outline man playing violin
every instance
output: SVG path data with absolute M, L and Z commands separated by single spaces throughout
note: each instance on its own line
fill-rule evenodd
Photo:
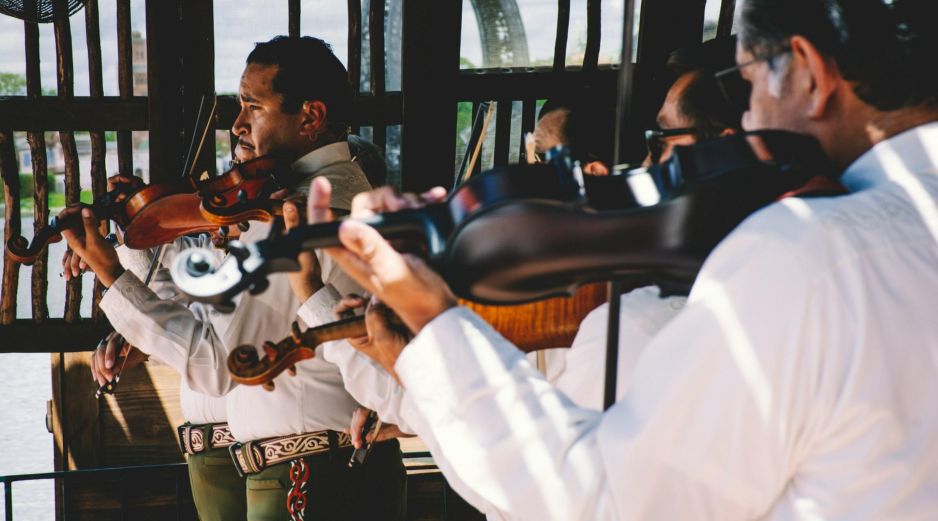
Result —
M 376 445 L 364 467 L 352 470 L 346 466 L 352 449 L 344 432 L 356 403 L 344 388 L 338 367 L 318 357 L 296 367 L 296 377 L 281 376 L 270 393 L 259 387 L 238 386 L 228 374 L 225 362 L 229 351 L 242 344 L 261 345 L 264 341 L 284 336 L 297 314 L 304 324 L 312 327 L 331 320 L 331 310 L 339 295 L 359 288 L 326 256 L 306 255 L 301 273 L 272 278 L 270 288 L 261 294 L 239 296 L 228 315 L 195 303 L 186 306 L 142 285 L 139 267 L 148 264 L 150 253 L 120 248 L 120 254 L 102 238 L 88 216 L 84 231 L 64 234 L 74 252 L 109 289 L 100 304 L 118 333 L 137 348 L 175 368 L 183 378 L 183 407 L 190 424 L 180 431 L 184 449 L 205 464 L 190 465 L 195 500 L 202 519 L 400 519 L 403 511 L 403 467 L 397 442 Z M 248 58 L 239 89 L 241 110 L 231 129 L 238 138 L 235 154 L 242 162 L 270 154 L 289 167 L 287 188 L 277 195 L 291 200 L 302 195 L 312 178 L 325 177 L 334 187 L 331 208 L 337 213 L 349 212 L 352 196 L 370 188 L 362 170 L 352 161 L 346 139 L 351 118 L 352 99 L 346 71 L 327 44 L 315 38 L 278 37 L 257 45 Z M 94 370 L 99 381 L 114 377 L 114 346 L 96 351 Z M 263 238 L 272 226 L 254 221 L 240 239 L 248 241 Z M 205 241 L 186 238 L 176 241 L 168 251 L 163 265 L 168 265 L 179 250 Z M 283 209 L 286 221 L 299 222 L 297 207 L 288 201 Z M 218 443 L 189 443 L 192 432 L 202 433 L 205 441 L 217 433 Z M 245 475 L 247 482 L 220 478 L 233 472 Z M 222 396 L 223 412 L 205 407 Z
M 384 333 L 380 320 L 369 320 L 369 341 L 354 344 L 402 383 L 418 435 L 432 440 L 447 464 L 443 471 L 465 483 L 472 503 L 525 519 L 933 519 L 938 512 L 938 336 L 932 322 L 938 282 L 938 108 L 938 74 L 930 64 L 938 46 L 929 0 L 744 0 L 736 70 L 753 85 L 744 128 L 781 128 L 814 136 L 842 172 L 840 180 L 850 193 L 842 197 L 780 200 L 749 217 L 714 250 L 701 271 L 683 312 L 655 337 L 638 359 L 627 393 L 604 414 L 578 407 L 550 386 L 513 346 L 457 302 L 440 277 L 418 258 L 397 253 L 372 227 L 350 220 L 339 228 L 344 248 L 328 252 L 353 277 L 390 307 L 416 336 L 409 344 Z M 352 216 L 409 207 L 415 201 L 386 190 L 355 198 Z M 328 187 L 316 180 L 309 196 L 310 207 L 328 206 Z

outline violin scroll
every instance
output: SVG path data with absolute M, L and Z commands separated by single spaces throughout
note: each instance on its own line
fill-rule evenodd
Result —
M 256 348 L 251 345 L 241 345 L 228 355 L 227 366 L 233 380 L 243 385 L 261 385 L 269 391 L 274 389 L 274 379 L 285 371 L 292 375 L 296 373 L 295 365 L 304 360 L 315 358 L 315 348 L 324 342 L 366 335 L 367 331 L 363 317 L 355 317 L 301 331 L 297 323 L 293 322 L 291 335 L 277 342 L 265 342 L 262 347 L 264 357 L 259 356 Z

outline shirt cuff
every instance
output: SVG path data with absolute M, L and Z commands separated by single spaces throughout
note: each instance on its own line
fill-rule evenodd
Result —
M 314 327 L 331 322 L 335 321 L 333 309 L 340 299 L 338 292 L 330 285 L 326 285 L 319 289 L 302 304 L 297 311 L 297 316 L 309 327 Z

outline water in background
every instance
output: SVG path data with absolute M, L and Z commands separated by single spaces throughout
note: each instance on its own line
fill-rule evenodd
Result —
M 51 356 L 47 353 L 28 354 L 16 353 L 0 354 L 0 475 L 7 475 L 48 472 L 53 470 L 53 436 L 47 430 L 45 420 L 48 400 L 52 398 L 51 381 Z M 14 483 L 12 491 L 15 521 L 52 521 L 54 517 L 54 490 L 52 480 Z M 49 266 L 48 303 L 50 316 L 56 318 L 64 316 L 65 280 L 59 277 L 61 259 L 65 249 L 65 242 L 60 242 L 49 246 Z M 31 318 L 30 280 L 31 268 L 23 265 L 20 269 L 17 308 L 17 318 Z M 87 273 L 83 278 L 83 297 L 81 311 L 83 317 L 90 316 L 93 276 Z M 33 223 L 31 217 L 24 217 L 22 228 L 28 238 L 32 236 Z M 4 492 L 0 488 L 0 501 L 4 500 Z M 0 336 L 0 347 L 7 341 Z M 3 265 L 3 258 L 0 254 L 0 271 Z M 0 230 L 5 221 L 0 217 Z

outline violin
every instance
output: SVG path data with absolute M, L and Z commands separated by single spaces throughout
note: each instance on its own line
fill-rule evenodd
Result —
M 552 299 L 515 306 L 484 306 L 468 301 L 459 302 L 476 311 L 498 331 L 522 351 L 526 353 L 548 348 L 571 345 L 578 325 L 586 315 L 605 300 L 605 287 L 597 284 L 588 284 L 579 290 L 573 298 Z M 363 316 L 349 318 L 301 331 L 297 323 L 293 323 L 291 334 L 278 342 L 265 342 L 262 346 L 263 357 L 259 355 L 254 345 L 240 345 L 228 355 L 227 367 L 233 381 L 245 385 L 262 385 L 265 390 L 274 390 L 274 379 L 284 372 L 295 375 L 295 364 L 315 357 L 315 348 L 324 342 L 368 335 Z M 412 335 L 394 313 L 388 312 L 385 316 L 388 326 L 407 339 Z
M 768 130 L 733 135 L 676 148 L 672 158 L 661 164 L 599 179 L 614 178 L 621 193 L 617 208 L 598 211 L 591 207 L 589 181 L 582 186 L 573 172 L 546 164 L 499 167 L 469 179 L 442 203 L 362 219 L 388 239 L 417 238 L 426 244 L 428 264 L 442 275 L 458 297 L 487 304 L 517 304 L 570 293 L 584 283 L 618 278 L 665 287 L 671 294 L 688 293 L 706 256 L 731 230 L 750 214 L 819 176 L 829 179 L 822 189 L 797 194 L 801 196 L 838 194 L 838 185 L 832 181 L 836 172 L 813 137 Z M 250 244 L 232 243 L 228 249 L 232 254 L 218 266 L 211 265 L 202 251 L 188 250 L 179 255 L 170 270 L 177 287 L 195 301 L 223 304 L 243 290 L 262 291 L 269 273 L 299 269 L 296 258 L 301 251 L 340 245 L 337 234 L 340 221 L 298 227 L 281 236 Z
M 253 220 L 267 222 L 282 214 L 282 201 L 269 198 L 276 191 L 294 186 L 297 176 L 281 161 L 267 154 L 248 161 L 233 164 L 231 169 L 211 180 L 200 185 L 201 198 L 200 213 L 205 220 L 220 226 L 231 225 Z
M 215 113 L 217 104 L 214 96 L 207 96 L 202 99 L 181 182 L 147 185 L 135 190 L 120 186 L 95 199 L 89 206 L 97 220 L 113 220 L 123 231 L 123 241 L 131 249 L 146 249 L 168 243 L 183 235 L 214 231 L 219 226 L 204 219 L 199 209 L 200 197 L 196 190 L 194 172 L 196 159 L 203 145 Z M 62 241 L 62 230 L 81 227 L 81 215 L 76 213 L 62 219 L 54 216 L 47 226 L 40 230 L 31 242 L 21 236 L 13 237 L 6 243 L 7 251 L 14 260 L 26 265 L 31 265 L 49 243 Z

